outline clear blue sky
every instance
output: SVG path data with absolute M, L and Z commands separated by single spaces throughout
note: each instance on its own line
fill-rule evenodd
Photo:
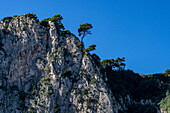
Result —
M 87 22 L 91 23 L 93 26 L 92 33 L 94 34 L 85 37 L 84 42 L 86 43 L 86 47 L 92 44 L 96 44 L 98 49 L 94 52 L 99 55 L 101 59 L 123 57 L 123 55 L 126 59 L 127 69 L 131 69 L 138 73 L 142 73 L 146 74 L 164 72 L 168 68 L 170 68 L 170 4 L 170 0 L 23 0 L 0 0 L 1 5 L 0 10 L 0 18 L 8 16 L 19 15 L 31 12 L 36 13 L 38 17 L 41 21 L 44 18 L 51 17 L 56 14 L 61 14 L 63 17 L 63 23 L 66 29 L 68 29 L 77 36 L 77 30 L 80 24 Z

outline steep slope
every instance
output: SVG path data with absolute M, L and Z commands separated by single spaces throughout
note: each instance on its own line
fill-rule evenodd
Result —
M 0 71 L 0 113 L 6 113 L 13 112 L 11 113 L 30 112 L 59 112 L 63 113 L 72 112 L 110 112 L 114 112 L 110 95 L 108 94 L 108 90 L 106 89 L 105 84 L 101 78 L 100 69 L 94 62 L 92 57 L 88 54 L 84 54 L 83 47 L 78 47 L 79 39 L 72 34 L 62 34 L 62 32 L 57 30 L 55 24 L 52 22 L 50 20 L 47 27 L 42 27 L 34 14 L 28 14 L 26 15 L 16 16 L 12 18 L 10 17 L 5 18 L 1 21 L 0 28 L 1 49 L 0 50 Z
M 6 17 L 1 20 L 0 27 L 0 100 L 0 113 L 48 113 L 99 113 L 121 113 L 123 112 L 132 113 L 132 110 L 139 112 L 144 112 L 144 109 L 138 111 L 138 106 L 148 106 L 154 109 L 153 113 L 155 112 L 160 113 L 158 106 L 149 99 L 144 99 L 141 94 L 141 98 L 135 97 L 136 91 L 140 95 L 143 90 L 139 91 L 140 87 L 140 86 L 137 81 L 142 81 L 138 75 L 132 76 L 135 74 L 128 71 L 124 71 L 118 72 L 113 70 L 109 71 L 105 70 L 95 58 L 95 57 L 88 52 L 84 52 L 84 48 L 83 45 L 75 35 L 67 31 L 61 30 L 58 27 L 63 27 L 47 18 L 42 22 L 39 21 L 34 13 L 11 17 Z M 167 85 L 161 85 L 161 91 L 167 89 Z M 136 88 L 137 85 L 139 88 Z

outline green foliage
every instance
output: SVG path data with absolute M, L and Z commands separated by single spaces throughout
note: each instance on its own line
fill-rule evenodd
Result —
M 40 20 L 40 24 L 45 27 L 49 26 L 48 25 L 49 20 L 50 21 L 54 22 L 55 25 L 57 30 L 62 30 L 60 29 L 64 30 L 65 29 L 62 23 L 61 24 L 61 20 L 64 18 L 59 14 L 54 15 L 52 18 L 47 18 L 42 20 L 41 22 Z
M 73 108 L 74 111 L 77 109 L 75 105 Z
M 55 108 L 54 113 L 58 113 L 58 109 L 56 109 Z
M 54 108 L 58 108 L 57 103 L 56 105 L 55 103 Z
M 31 94 L 34 95 L 36 94 L 36 91 L 34 89 Z
M 11 21 L 13 17 L 9 16 L 10 17 L 5 17 L 0 21 L 4 22 L 7 21 Z
M 108 81 L 106 81 L 108 87 L 111 89 L 112 93 L 116 98 L 117 99 L 119 99 L 120 95 L 122 97 L 129 95 L 136 101 L 146 100 L 150 99 L 153 103 L 157 104 L 163 99 L 161 98 L 165 98 L 166 89 L 167 91 L 170 87 L 169 83 L 170 79 L 170 77 L 166 76 L 166 74 L 154 74 L 151 76 L 140 76 L 139 74 L 132 72 L 134 71 L 128 70 L 117 71 L 113 70 L 107 70 L 106 69 L 101 73 L 104 74 L 105 72 L 108 79 Z M 128 107 L 128 112 L 133 113 L 143 113 L 144 110 L 149 112 L 144 112 L 145 113 L 155 113 L 154 111 L 156 110 L 154 106 L 150 105 L 133 105 Z M 165 105 L 165 109 L 168 105 L 167 99 L 164 99 L 166 100 Z M 137 112 L 134 112 L 134 108 L 135 110 Z M 163 103 L 162 106 L 164 106 Z
M 54 113 L 57 113 L 58 111 L 58 105 L 56 103 L 54 106 Z
M 34 85 L 33 84 L 34 90 L 32 92 L 33 95 L 29 95 L 31 96 L 30 98 L 33 104 L 34 105 L 29 107 L 31 108 L 32 107 L 35 109 L 41 108 L 45 108 L 46 110 L 49 109 L 45 104 L 44 101 L 45 103 L 44 97 L 47 98 L 53 94 L 53 90 L 52 85 L 50 82 L 50 78 L 48 77 L 42 77 L 38 83 Z M 56 109 L 55 107 L 54 112 Z
M 90 23 L 80 24 L 80 26 L 78 30 L 79 36 L 82 36 L 82 38 L 81 38 L 81 42 L 83 42 L 83 39 L 87 34 L 91 34 L 91 31 L 89 31 L 92 28 L 92 25 Z M 82 35 L 83 35 L 83 36 Z
M 71 92 L 72 94 L 74 91 L 74 89 L 72 89 Z
M 37 18 L 36 14 L 32 13 L 27 14 L 23 15 L 27 18 L 28 16 L 30 19 L 34 19 L 36 22 L 40 22 L 39 21 Z
M 7 23 L 4 28 L 5 28 L 6 32 L 7 31 L 9 24 L 10 23 Z
M 102 64 L 104 68 L 112 69 L 113 68 L 117 68 L 119 71 L 124 70 L 125 66 L 124 60 L 125 62 L 125 57 L 119 58 L 119 56 L 116 60 L 112 59 L 106 59 L 102 61 L 101 60 L 101 64 Z
M 89 94 L 88 93 L 88 89 L 83 89 L 81 93 L 83 95 Z
M 36 89 L 38 87 L 35 85 L 33 85 L 33 89 Z
M 69 95 L 68 94 L 68 92 L 65 92 L 65 96 Z
M 70 70 L 65 70 L 61 75 L 61 77 L 70 77 L 72 74 Z
M 50 90 L 47 94 L 47 98 L 48 97 L 53 94 L 52 93 Z
M 87 31 L 92 28 L 92 25 L 90 23 L 86 23 L 84 24 L 80 24 L 80 26 L 78 30 L 79 34 L 80 37 L 84 32 L 90 33 L 90 31 Z
M 90 98 L 92 97 L 88 97 L 87 101 L 86 99 L 87 103 L 87 109 L 90 107 L 92 99 Z
M 94 44 L 91 45 L 86 49 L 83 51 L 88 52 L 95 50 L 96 45 Z
M 80 92 L 81 91 L 77 88 L 75 91 L 76 94 L 79 94 Z
M 25 31 L 26 30 L 26 26 L 25 25 L 22 29 L 22 31 Z
M 170 113 L 170 94 L 169 89 L 166 93 L 166 97 L 162 100 L 161 101 L 159 104 L 161 109 L 164 111 L 167 111 L 165 112 Z
M 100 62 L 103 67 L 105 68 L 109 67 L 110 68 L 114 68 L 115 63 L 114 65 L 115 62 L 114 59 L 104 59 L 104 60 Z
M 161 73 L 159 74 L 152 74 L 146 75 L 142 75 L 143 78 L 148 79 L 152 79 L 160 81 L 162 83 L 170 83 L 170 78 L 167 73 L 163 73 L 165 74 Z
M 59 30 L 63 29 L 64 30 L 65 29 L 62 23 L 61 24 L 61 20 L 64 18 L 59 14 L 57 14 L 53 16 L 51 20 L 51 21 L 55 23 L 57 29 Z
M 61 23 L 61 20 L 64 18 L 59 14 L 57 14 L 53 16 L 51 20 L 53 22 Z
M 118 57 L 115 61 L 115 68 L 116 66 L 119 70 L 123 70 L 125 67 L 126 66 L 125 63 L 122 63 L 125 61 L 125 57 L 120 58 Z
M 84 48 L 84 43 L 82 42 L 78 42 L 77 46 L 82 48 L 83 46 Z
M 50 78 L 46 77 L 43 77 L 40 81 L 44 82 L 45 81 L 50 81 Z
M 51 69 L 50 68 L 48 64 L 46 67 L 46 71 L 49 72 L 50 72 Z
M 19 15 L 15 15 L 13 16 L 14 18 L 18 16 Z
M 49 26 L 48 25 L 48 22 L 51 21 L 51 18 L 47 18 L 45 19 L 44 19 L 41 21 L 40 22 L 41 25 L 45 27 Z
M 96 79 L 92 79 L 90 82 L 90 84 L 94 84 L 98 82 L 97 81 Z
M 72 33 L 68 30 L 63 30 L 62 33 L 65 37 L 65 35 L 70 35 Z
M 83 99 L 82 96 L 79 96 L 78 100 L 76 101 L 79 103 L 81 103 Z

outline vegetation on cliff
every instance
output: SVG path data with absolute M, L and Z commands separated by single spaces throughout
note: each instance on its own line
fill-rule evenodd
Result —
M 16 18 L 21 17 L 29 18 L 34 20 L 34 23 L 37 22 L 36 26 L 40 26 L 43 30 L 41 31 L 42 35 L 50 30 L 55 30 L 50 28 L 50 23 L 54 23 L 57 32 L 61 39 L 57 46 L 56 44 L 55 46 L 54 31 L 46 35 L 48 36 L 52 35 L 53 37 L 44 38 L 48 43 L 46 44 L 49 46 L 39 45 L 50 48 L 50 47 L 55 51 L 49 50 L 45 51 L 44 60 L 41 59 L 41 64 L 37 64 L 36 70 L 39 66 L 43 69 L 43 65 L 45 70 L 43 78 L 40 74 L 39 78 L 41 78 L 37 85 L 37 80 L 31 90 L 31 94 L 20 93 L 21 100 L 26 100 L 26 95 L 32 98 L 31 102 L 33 106 L 30 106 L 29 111 L 35 111 L 38 109 L 47 107 L 45 108 L 48 110 L 52 109 L 47 105 L 51 106 L 45 100 L 50 97 L 55 97 L 58 92 L 59 88 L 63 87 L 59 92 L 65 94 L 62 99 L 67 99 L 68 95 L 70 95 L 75 92 L 75 101 L 78 96 L 77 102 L 80 103 L 86 102 L 86 106 L 87 110 L 91 107 L 92 103 L 99 104 L 99 99 L 97 100 L 99 98 L 98 94 L 95 99 L 86 95 L 91 93 L 94 97 L 95 93 L 90 92 L 90 86 L 97 87 L 95 90 L 102 92 L 102 88 L 107 87 L 108 93 L 105 89 L 106 94 L 109 94 L 109 90 L 112 97 L 115 97 L 117 102 L 121 102 L 122 97 L 125 101 L 125 97 L 129 96 L 133 103 L 123 102 L 127 105 L 127 109 L 118 110 L 119 112 L 138 113 L 155 113 L 158 107 L 159 108 L 164 111 L 170 112 L 170 70 L 168 69 L 163 73 L 152 74 L 148 75 L 141 75 L 130 70 L 125 68 L 125 57 L 114 59 L 105 59 L 101 61 L 100 57 L 96 53 L 90 54 L 90 52 L 96 49 L 96 45 L 94 43 L 85 49 L 83 40 L 86 35 L 91 33 L 90 29 L 93 27 L 91 23 L 80 24 L 78 31 L 78 35 L 80 36 L 80 40 L 68 30 L 64 30 L 64 26 L 62 23 L 63 17 L 59 14 L 54 15 L 52 18 L 46 18 L 39 22 L 36 15 L 32 13 L 27 14 L 19 16 L 7 17 L 3 18 L 1 22 L 5 24 L 4 29 L 2 34 L 8 34 L 12 33 L 8 28 L 10 23 Z M 0 49 L 5 51 L 3 42 L 3 38 L 0 33 Z M 69 107 L 76 111 L 78 108 L 77 103 L 73 105 L 69 103 Z M 53 107 L 54 107 L 53 111 L 58 112 L 60 105 L 54 103 Z M 35 40 L 42 42 L 43 39 L 35 35 Z M 25 27 L 27 23 L 25 22 L 23 27 L 21 31 L 25 31 L 28 29 Z M 76 82 L 82 87 L 85 84 L 87 84 L 86 88 L 79 88 Z M 26 55 L 27 50 L 23 53 L 18 55 Z M 25 36 L 34 36 L 34 33 L 30 34 Z M 39 47 L 40 46 L 34 46 L 33 50 Z M 94 70 L 93 74 L 89 74 L 89 72 Z M 74 46 L 75 47 L 74 52 L 71 52 Z M 73 72 L 72 69 L 74 69 L 78 72 Z M 85 66 L 82 70 L 83 62 Z M 71 89 L 74 85 L 76 88 Z M 49 45 L 50 41 L 53 45 Z M 5 89 L 1 85 L 0 88 Z M 51 75 L 54 80 L 51 80 Z M 54 85 L 57 88 L 53 89 Z M 71 45 L 64 45 L 67 43 Z M 84 98 L 84 97 L 88 96 L 85 100 Z M 29 52 L 33 54 L 35 52 Z M 28 74 L 25 71 L 24 74 Z M 18 87 L 15 89 L 18 91 Z M 36 60 L 32 60 L 35 62 Z M 100 83 L 105 82 L 102 84 Z

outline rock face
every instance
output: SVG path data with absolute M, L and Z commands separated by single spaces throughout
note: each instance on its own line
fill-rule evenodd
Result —
M 80 42 L 78 38 L 72 34 L 63 34 L 61 31 L 57 30 L 56 26 L 53 22 L 49 21 L 47 27 L 42 26 L 39 22 L 34 15 L 29 16 L 25 15 L 17 16 L 12 18 L 8 17 L 2 20 L 0 24 L 0 93 L 0 113 L 21 113 L 25 112 L 48 113 L 111 113 L 117 113 L 126 109 L 126 105 L 123 100 L 119 102 L 112 96 L 112 92 L 107 88 L 102 76 L 100 67 L 94 61 L 93 57 L 88 53 L 83 53 L 83 47 L 79 45 Z M 128 96 L 124 99 L 130 103 L 131 103 L 131 99 Z
M 74 112 L 87 112 L 92 113 L 97 112 L 101 113 L 105 112 L 110 113 L 114 112 L 111 96 L 105 86 L 105 84 L 101 78 L 100 69 L 94 62 L 93 58 L 89 54 L 85 54 L 82 50 L 84 49 L 77 44 L 80 43 L 79 39 L 72 34 L 68 34 L 64 35 L 61 32 L 57 31 L 55 24 L 49 20 L 48 27 L 41 26 L 39 22 L 34 18 L 24 15 L 11 18 L 7 18 L 1 21 L 0 28 L 0 71 L 0 113 L 10 113 L 34 112 L 41 113 L 39 112 L 50 113 L 59 112 L 63 113 Z

